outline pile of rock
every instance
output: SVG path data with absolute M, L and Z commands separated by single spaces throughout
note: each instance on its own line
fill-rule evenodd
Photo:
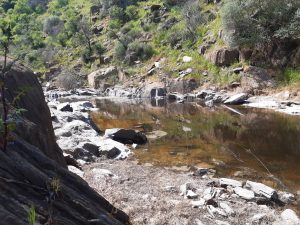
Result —
M 243 182 L 226 178 L 221 178 L 221 179 L 210 182 L 205 190 L 194 187 L 192 183 L 186 183 L 180 186 L 181 195 L 188 199 L 192 199 L 190 203 L 193 208 L 202 208 L 206 209 L 210 217 L 216 219 L 227 219 L 228 223 L 224 221 L 220 224 L 230 224 L 230 217 L 236 217 L 240 213 L 240 209 L 236 207 L 242 204 L 246 204 L 250 207 L 261 207 L 263 212 L 263 213 L 255 215 L 249 219 L 249 224 L 265 224 L 260 222 L 263 220 L 270 221 L 274 221 L 274 224 L 288 224 L 292 225 L 300 224 L 300 221 L 295 212 L 289 209 L 284 210 L 279 218 L 273 213 L 276 212 L 270 208 L 274 208 L 281 207 L 296 201 L 295 196 L 292 194 L 285 192 L 276 191 L 276 190 L 261 183 L 249 181 Z
M 94 89 L 86 89 L 88 88 L 82 89 L 71 90 L 69 91 L 57 89 L 51 90 L 47 90 L 47 87 L 45 87 L 44 90 L 44 94 L 45 96 L 48 100 L 49 101 L 64 97 L 70 97 L 70 96 L 74 97 L 78 97 L 83 96 L 83 97 L 90 96 L 100 96 L 101 94 L 100 92 Z
M 131 152 L 129 148 L 123 144 L 113 140 L 108 137 L 100 137 L 100 131 L 90 118 L 88 112 L 98 109 L 93 108 L 93 104 L 87 101 L 83 101 L 71 103 L 60 103 L 53 101 L 48 103 L 52 116 L 53 125 L 58 144 L 62 149 L 67 157 L 75 159 L 80 166 L 88 162 L 95 161 L 96 158 L 104 155 L 108 158 L 126 158 Z

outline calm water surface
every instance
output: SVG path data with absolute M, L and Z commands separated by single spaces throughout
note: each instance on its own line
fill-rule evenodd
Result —
M 108 128 L 135 128 L 150 134 L 154 131 L 166 131 L 167 135 L 159 139 L 150 139 L 149 144 L 142 146 L 135 150 L 135 157 L 142 163 L 149 163 L 159 166 L 193 166 L 212 167 L 217 169 L 218 176 L 236 176 L 260 181 L 277 188 L 286 188 L 290 191 L 300 190 L 300 117 L 295 117 L 264 110 L 250 109 L 240 107 L 234 108 L 245 115 L 239 115 L 221 106 L 211 109 L 205 107 L 199 103 L 189 103 L 181 104 L 162 101 L 130 100 L 119 100 L 97 99 L 96 102 L 99 112 L 92 113 L 92 117 L 102 131 Z

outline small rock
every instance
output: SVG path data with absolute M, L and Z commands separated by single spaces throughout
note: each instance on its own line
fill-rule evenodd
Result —
M 125 129 L 107 129 L 105 132 L 105 136 L 109 137 L 114 140 L 121 143 L 126 144 L 133 144 L 133 143 L 142 145 L 147 143 L 147 139 L 146 135 L 141 132 L 136 132 L 135 130 Z
M 230 225 L 228 222 L 219 220 L 217 220 L 215 221 L 217 225 Z
M 107 151 L 106 152 L 106 157 L 109 159 L 111 159 L 116 158 L 120 153 L 121 155 L 121 150 L 119 150 L 119 149 L 115 147 Z
M 193 208 L 198 208 L 205 205 L 205 200 L 203 199 L 198 200 L 200 201 L 192 201 L 191 203 Z
M 93 167 L 92 171 L 94 175 L 95 178 L 97 179 L 105 177 L 114 177 L 115 175 L 110 171 L 106 169 L 94 168 Z
M 230 84 L 231 89 L 232 88 L 236 88 L 242 85 L 241 84 L 240 82 L 234 82 Z
M 235 193 L 242 198 L 247 200 L 251 200 L 255 198 L 255 195 L 253 191 L 249 190 L 239 187 L 235 187 L 234 190 Z
M 83 177 L 84 173 L 84 172 L 74 166 L 68 166 L 68 170 L 77 175 L 81 177 Z
M 206 205 L 210 205 L 215 207 L 216 209 L 218 207 L 218 203 L 213 199 L 209 199 L 208 201 L 207 199 Z
M 168 192 L 176 192 L 176 187 L 174 186 L 166 186 L 165 188 L 164 186 L 164 190 Z
M 224 202 L 220 202 L 220 208 L 221 208 L 229 215 L 233 215 L 235 213 L 233 209 L 226 203 Z
M 73 109 L 69 103 L 63 103 L 61 104 L 57 107 L 59 111 L 66 112 L 73 112 Z
M 189 74 L 193 72 L 193 69 L 191 68 L 189 68 L 184 71 L 186 72 L 184 73 Z
M 261 223 L 259 222 L 268 216 L 264 213 L 261 213 L 259 214 L 254 215 L 251 219 L 251 221 L 257 223 Z
M 242 183 L 239 181 L 231 179 L 225 178 L 221 178 L 220 180 L 219 178 L 219 182 L 221 186 L 227 186 L 238 187 L 242 187 Z
M 284 210 L 281 214 L 281 217 L 283 220 L 291 222 L 298 225 L 299 223 L 300 225 L 300 220 L 294 211 L 290 209 L 288 209 Z
M 195 222 L 196 225 L 205 225 L 203 222 L 198 219 L 196 219 Z
M 213 207 L 215 206 L 209 205 L 208 204 L 207 209 L 209 213 L 212 217 L 215 217 L 216 214 L 219 215 L 226 217 L 227 217 L 227 215 L 225 211 L 221 209 L 220 209 Z
M 290 193 L 284 192 L 278 192 L 279 200 L 286 204 L 288 204 L 294 202 L 296 200 L 294 195 Z
M 238 74 L 244 70 L 244 68 L 242 67 L 236 67 L 238 68 L 234 68 L 232 71 L 237 74 Z
M 150 139 L 158 139 L 163 137 L 167 135 L 168 133 L 164 131 L 159 130 L 155 130 L 155 131 L 150 132 L 146 134 L 147 138 Z
M 206 168 L 198 168 L 194 173 L 193 171 L 193 176 L 198 176 L 202 177 L 206 175 L 210 176 L 208 177 L 213 177 L 215 175 L 216 171 L 214 169 Z
M 182 58 L 183 62 L 188 63 L 192 61 L 192 57 L 186 56 L 185 56 Z
M 87 143 L 89 142 L 85 143 L 82 145 L 82 148 L 94 155 L 98 157 L 99 157 L 99 146 L 96 145 L 92 143 Z
M 250 181 L 247 181 L 245 185 L 245 187 L 250 189 L 255 193 L 259 195 L 261 195 L 269 199 L 277 192 L 272 188 L 267 186 L 261 183 L 254 182 Z
M 239 93 L 241 94 L 237 94 L 232 96 L 223 103 L 228 104 L 234 105 L 239 104 L 240 104 L 244 103 L 248 96 L 246 93 Z
M 192 190 L 188 190 L 186 196 L 188 199 L 194 199 L 198 197 L 198 195 L 194 192 Z
M 205 189 L 203 193 L 203 195 L 206 195 L 211 193 L 213 189 L 212 187 L 209 187 Z
M 206 106 L 212 108 L 214 105 L 214 101 L 212 100 L 208 100 L 210 101 L 206 101 L 205 104 Z
M 192 188 L 192 184 L 190 183 L 186 183 L 180 186 L 180 190 L 183 195 L 186 195 L 189 189 L 190 191 Z

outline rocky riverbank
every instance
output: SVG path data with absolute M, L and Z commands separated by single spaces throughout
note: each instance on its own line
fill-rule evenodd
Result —
M 130 217 L 133 224 L 146 225 L 176 225 L 236 225 L 247 224 L 264 225 L 268 224 L 279 225 L 298 225 L 300 221 L 295 212 L 289 209 L 290 205 L 280 208 L 281 200 L 286 202 L 293 201 L 294 196 L 287 193 L 279 192 L 262 184 L 237 180 L 211 178 L 213 175 L 213 171 L 205 169 L 198 169 L 193 172 L 186 171 L 186 168 L 177 168 L 177 170 L 169 168 L 159 168 L 148 165 L 140 165 L 134 160 L 115 161 L 111 160 L 98 160 L 97 162 L 83 167 L 84 171 L 84 179 L 96 190 L 118 207 L 125 211 Z M 274 197 L 279 194 L 279 198 Z
M 267 109 L 291 115 L 300 115 L 300 92 L 294 91 L 283 91 L 261 95 L 252 95 L 246 92 L 238 91 L 220 90 L 217 88 L 199 88 L 191 92 L 183 94 L 179 92 L 168 92 L 166 88 L 165 89 L 161 83 L 151 83 L 147 89 L 143 87 L 139 88 L 116 86 L 107 89 L 103 92 L 93 89 L 83 89 L 75 91 L 68 91 L 54 90 L 45 92 L 48 99 L 56 99 L 62 97 L 76 97 L 76 99 L 92 97 L 127 98 L 145 98 L 160 99 L 165 98 L 171 101 L 176 101 L 182 103 L 189 101 L 201 101 L 208 107 L 213 107 L 222 104 L 230 106 L 231 105 L 242 105 L 246 107 Z
M 112 135 L 118 130 L 99 131 L 88 116 L 90 111 L 96 110 L 92 102 L 86 101 L 85 97 L 76 95 L 65 95 L 69 98 L 62 98 L 59 102 L 49 99 L 48 104 L 52 114 L 52 121 L 58 144 L 63 150 L 68 163 L 69 170 L 84 178 L 89 184 L 110 201 L 129 215 L 134 224 L 188 224 L 242 224 L 265 224 L 299 224 L 299 219 L 295 213 L 289 209 L 295 202 L 297 196 L 284 192 L 280 192 L 262 184 L 244 180 L 219 179 L 213 178 L 215 171 L 210 169 L 202 168 L 182 168 L 176 169 L 154 167 L 150 165 L 139 165 L 134 160 L 134 150 L 137 144 L 132 140 L 121 143 L 115 140 Z M 202 94 L 194 98 L 201 98 L 208 101 L 207 96 L 216 97 L 216 93 L 206 94 L 204 98 Z M 237 101 L 235 97 L 227 97 L 225 101 Z M 186 101 L 185 97 L 179 99 L 175 101 Z M 244 95 L 239 95 L 242 100 Z

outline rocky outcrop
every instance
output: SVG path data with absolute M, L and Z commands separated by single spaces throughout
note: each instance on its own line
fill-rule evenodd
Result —
M 104 68 L 91 73 L 91 74 L 88 75 L 88 82 L 89 86 L 96 89 L 100 89 L 105 90 L 108 86 L 109 88 L 109 84 L 106 84 L 105 80 L 109 78 L 111 78 L 115 77 L 119 78 L 120 71 L 115 66 L 111 66 L 113 67 Z
M 42 88 L 38 81 L 37 77 L 29 70 L 22 66 L 17 65 L 8 73 L 6 81 L 7 93 L 7 97 L 9 101 L 17 100 L 16 101 L 18 107 L 27 110 L 23 113 L 24 117 L 24 122 L 19 123 L 16 131 L 18 135 L 31 144 L 38 148 L 47 156 L 60 164 L 65 166 L 63 155 L 61 150 L 56 143 L 52 123 L 50 116 L 50 112 L 45 100 Z
M 277 43 L 273 43 L 263 48 L 261 46 L 250 49 L 246 48 L 244 49 L 240 49 L 240 59 L 244 61 L 249 61 L 251 65 L 262 67 L 270 66 L 280 68 L 290 67 L 299 68 L 300 66 L 300 39 L 292 41 L 285 41 Z
M 221 48 L 223 49 L 218 49 L 209 53 L 206 54 L 205 57 L 214 64 L 218 66 L 229 66 L 234 63 L 239 61 L 239 52 L 237 49 L 233 49 Z
M 0 210 L 0 225 L 27 225 L 30 214 L 34 224 L 51 224 L 72 225 L 93 224 L 114 225 L 129 224 L 129 219 L 127 215 L 121 211 L 113 207 L 109 202 L 99 195 L 83 180 L 75 174 L 67 170 L 64 158 L 60 149 L 55 142 L 54 134 L 51 122 L 50 112 L 45 102 L 42 89 L 33 73 L 21 66 L 15 66 L 8 75 L 7 80 L 7 97 L 10 102 L 17 97 L 17 102 L 18 106 L 27 110 L 24 114 L 22 120 L 18 121 L 18 125 L 14 133 L 11 133 L 13 140 L 9 142 L 6 152 L 0 150 L 0 158 L 1 162 L 0 175 L 0 199 L 1 203 Z M 20 95 L 20 90 L 24 90 L 27 87 L 24 95 Z
M 171 80 L 168 85 L 167 87 L 167 91 L 170 92 L 176 92 L 184 94 L 189 93 L 193 91 L 197 88 L 199 87 L 199 83 L 194 79 L 185 79 L 181 80 Z
M 113 207 L 109 202 L 95 192 L 88 184 L 75 174 L 66 170 L 54 161 L 50 159 L 40 152 L 40 150 L 33 146 L 16 137 L 16 141 L 8 147 L 7 153 L 0 151 L 1 168 L 0 171 L 0 199 L 1 203 L 0 210 L 0 225 L 24 225 L 28 224 L 28 219 L 29 211 L 32 206 L 35 208 L 36 218 L 36 224 L 46 224 L 52 219 L 54 224 L 67 225 L 99 224 L 115 225 L 126 224 L 129 220 L 127 215 Z
M 245 68 L 242 74 L 241 83 L 242 86 L 245 92 L 253 94 L 258 94 L 260 93 L 255 93 L 265 88 L 272 88 L 276 86 L 276 82 L 274 78 L 275 76 L 274 72 L 269 70 L 253 66 L 250 66 Z

